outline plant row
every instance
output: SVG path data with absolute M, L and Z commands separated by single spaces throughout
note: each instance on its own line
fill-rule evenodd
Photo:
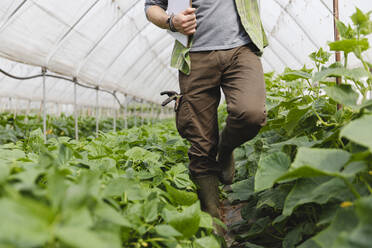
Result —
M 367 63 L 363 55 L 369 48 L 367 36 L 372 33 L 371 11 L 366 14 L 358 9 L 351 18 L 353 26 L 338 22 L 337 26 L 343 39 L 328 44 L 331 51 L 340 51 L 343 55 L 343 63 L 328 64 L 331 54 L 322 49 L 309 55 L 315 65 L 313 69 L 303 68 L 297 71 L 287 68 L 280 76 L 273 73 L 266 74 L 268 122 L 255 139 L 250 141 L 236 151 L 237 169 L 237 178 L 228 197 L 231 201 L 243 203 L 241 211 L 243 221 L 231 227 L 240 246 L 253 248 L 266 247 L 297 247 L 306 248 L 353 247 L 364 248 L 371 247 L 372 239 L 372 100 L 367 99 L 372 85 L 371 64 Z M 348 69 L 348 59 L 352 54 L 359 60 L 361 67 Z M 342 85 L 336 84 L 335 77 L 341 77 Z
M 177 133 L 173 123 L 168 122 L 129 129 L 115 133 L 101 133 L 100 138 L 89 138 L 78 142 L 67 137 L 50 138 L 45 145 L 40 129 L 32 132 L 26 140 L 0 146 L 0 247 L 60 247 L 92 248 L 139 247 L 163 247 L 216 248 L 220 247 L 219 241 L 213 234 L 212 217 L 200 210 L 200 205 L 195 193 L 195 186 L 189 178 L 186 166 L 187 160 L 187 146 Z
M 39 128 L 43 130 L 43 120 L 41 116 L 37 115 L 16 115 L 4 112 L 5 113 L 0 113 L 0 144 L 3 144 L 11 142 L 15 142 L 20 139 L 24 139 L 28 137 L 31 132 Z M 73 138 L 75 138 L 75 121 L 74 116 L 66 115 L 62 114 L 61 116 L 56 116 L 48 115 L 46 120 L 47 132 L 47 138 L 54 138 L 62 136 Z M 78 120 L 78 132 L 79 138 L 85 138 L 91 136 L 95 136 L 96 132 L 96 118 L 89 116 L 84 117 L 79 115 Z M 139 117 L 130 116 L 125 119 L 119 118 L 116 121 L 116 129 L 120 130 L 143 124 L 148 124 L 156 121 L 153 119 L 145 119 L 143 120 Z M 100 132 L 111 132 L 114 128 L 114 119 L 112 118 L 106 117 L 99 119 L 98 127 Z

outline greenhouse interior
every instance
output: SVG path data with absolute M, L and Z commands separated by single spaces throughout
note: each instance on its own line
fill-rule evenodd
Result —
M 214 1 L 160 0 L 0 0 L 0 248 L 138 248 L 142 247 L 167 248 L 295 248 L 372 248 L 372 0 L 227 0 Z M 210 120 L 203 120 L 206 107 L 197 112 L 200 97 L 185 91 L 185 83 L 211 81 L 212 76 L 204 75 L 196 58 L 206 62 L 206 55 L 221 54 L 232 49 L 193 50 L 204 36 L 200 35 L 204 23 L 212 26 L 209 38 L 218 38 L 229 32 L 212 33 L 233 19 L 240 25 L 239 32 L 249 37 L 249 43 L 262 52 L 250 53 L 261 66 L 249 71 L 263 80 L 265 120 L 256 133 L 230 149 L 227 162 L 223 160 L 223 140 L 241 141 L 239 135 L 226 137 L 235 120 L 232 96 L 221 94 Z M 193 18 L 197 24 L 193 43 L 188 35 L 189 47 L 183 46 L 181 55 L 190 70 L 184 74 L 183 68 L 171 66 L 179 44 L 173 35 L 187 32 L 177 21 L 180 16 Z M 171 14 L 161 6 L 172 2 L 177 3 L 185 2 L 195 8 Z M 238 19 L 225 17 L 212 23 L 221 6 L 229 6 Z M 203 163 L 216 166 L 198 177 L 193 170 Z M 239 132 L 241 137 L 255 128 L 237 119 L 243 129 Z M 226 171 L 232 176 L 230 183 L 223 183 Z M 212 178 L 209 185 L 202 185 L 200 178 Z M 243 65 L 236 77 L 248 74 Z M 167 22 L 159 29 L 159 15 Z M 246 105 L 237 103 L 239 109 L 249 109 Z M 228 93 L 221 85 L 217 92 Z M 211 143 L 210 151 L 202 146 Z M 266 34 L 268 47 L 263 38 Z

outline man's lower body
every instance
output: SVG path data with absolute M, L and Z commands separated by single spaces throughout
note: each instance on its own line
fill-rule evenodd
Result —
M 188 140 L 191 144 L 188 154 L 190 159 L 189 170 L 192 178 L 199 188 L 199 196 L 202 208 L 215 217 L 219 217 L 218 206 L 213 206 L 218 204 L 218 177 L 222 182 L 224 177 L 222 172 L 228 170 L 227 166 L 232 163 L 232 152 L 237 147 L 256 136 L 260 129 L 266 122 L 265 101 L 266 97 L 264 77 L 260 59 L 254 51 L 253 44 L 226 50 L 199 52 L 190 52 L 191 62 L 191 71 L 189 76 L 179 72 L 179 80 L 182 97 L 176 116 L 176 124 L 180 135 Z M 219 135 L 217 110 L 221 97 L 220 88 L 224 93 L 227 105 L 228 116 L 224 130 Z

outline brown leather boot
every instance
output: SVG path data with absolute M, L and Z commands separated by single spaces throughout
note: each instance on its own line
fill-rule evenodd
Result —
M 219 192 L 218 187 L 218 177 L 214 175 L 207 175 L 209 176 L 192 177 L 193 182 L 195 183 L 198 189 L 197 191 L 198 195 L 201 205 L 201 209 L 206 212 L 210 214 L 211 216 L 216 218 L 221 219 L 220 210 Z M 223 228 L 219 225 L 214 224 L 217 234 L 222 237 L 224 234 Z

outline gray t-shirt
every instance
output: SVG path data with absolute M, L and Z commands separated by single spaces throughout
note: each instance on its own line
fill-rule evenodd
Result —
M 197 29 L 194 35 L 194 40 L 190 51 L 199 51 L 222 50 L 234 48 L 240 46 L 245 45 L 251 42 L 249 37 L 242 25 L 235 4 L 235 0 L 193 0 L 192 6 L 196 9 L 197 25 Z M 146 0 L 145 5 L 145 10 L 152 5 L 156 5 L 166 10 L 168 4 L 168 0 Z

